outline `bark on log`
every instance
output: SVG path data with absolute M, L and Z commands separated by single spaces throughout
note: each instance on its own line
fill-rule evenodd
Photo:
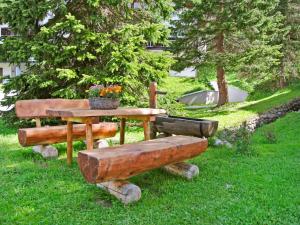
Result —
M 189 164 L 184 162 L 181 162 L 170 165 L 164 166 L 163 169 L 168 172 L 175 175 L 178 175 L 185 178 L 189 180 L 194 178 L 195 177 L 199 175 L 199 170 L 198 166 L 191 164 Z
M 23 129 L 19 129 L 18 136 L 20 144 L 25 147 L 26 146 L 38 145 L 51 144 L 57 143 L 66 142 L 67 138 L 67 126 L 49 126 L 51 127 L 29 128 Z M 101 123 L 97 124 L 93 124 L 93 139 L 100 139 L 115 136 L 117 131 L 117 125 L 114 123 Z M 82 140 L 86 138 L 86 124 L 77 124 L 73 126 L 73 140 Z
M 97 184 L 98 187 L 108 192 L 112 195 L 116 197 L 118 199 L 123 203 L 125 204 L 129 204 L 138 201 L 141 197 L 141 189 L 137 186 L 133 184 L 126 181 L 108 181 L 110 182 L 106 182 Z
M 128 144 L 120 146 L 89 151 L 81 151 L 78 155 L 78 163 L 81 171 L 86 180 L 91 183 L 100 183 L 105 181 L 120 180 L 124 180 L 128 178 L 152 169 L 159 168 L 163 166 L 171 164 L 195 157 L 203 152 L 207 149 L 208 144 L 207 140 L 194 137 L 180 136 L 174 136 L 132 144 Z
M 196 119 L 180 117 L 175 117 L 169 116 L 171 117 L 163 116 L 156 116 L 156 119 L 154 123 L 155 127 L 158 132 L 170 134 L 183 135 L 201 137 L 210 137 L 214 135 L 217 130 L 218 126 L 218 121 L 207 120 L 201 119 Z

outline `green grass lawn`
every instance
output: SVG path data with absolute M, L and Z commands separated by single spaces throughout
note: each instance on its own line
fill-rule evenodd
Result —
M 229 127 L 238 125 L 247 120 L 258 115 L 258 114 L 266 111 L 272 108 L 288 102 L 300 96 L 300 83 L 295 84 L 290 86 L 272 93 L 272 92 L 267 93 L 259 90 L 252 94 L 255 94 L 249 97 L 250 100 L 240 103 L 231 103 L 219 108 L 190 109 L 183 109 L 185 110 L 175 112 L 176 115 L 197 118 L 203 118 L 215 120 L 219 121 L 219 128 Z M 168 92 L 173 93 L 176 98 L 187 92 L 192 89 L 197 90 L 197 89 L 202 90 L 206 87 L 200 82 L 194 79 L 188 78 L 184 78 L 168 77 L 165 81 L 159 88 L 163 90 L 167 90 Z M 235 82 L 236 78 L 233 76 L 231 76 L 230 81 Z M 160 98 L 164 98 L 164 96 L 160 96 Z M 175 113 L 172 111 L 172 115 Z
M 2 121 L 0 125 L 0 224 L 148 224 L 273 224 L 300 224 L 300 131 L 300 113 L 292 113 L 272 124 L 261 128 L 253 136 L 253 146 L 259 155 L 250 157 L 239 155 L 232 149 L 210 147 L 204 154 L 191 161 L 200 167 L 201 175 L 192 181 L 187 181 L 159 170 L 152 171 L 133 178 L 131 181 L 142 188 L 142 200 L 133 205 L 125 206 L 95 186 L 86 183 L 77 166 L 76 159 L 71 168 L 66 165 L 65 144 L 59 145 L 60 157 L 56 160 L 47 161 L 32 152 L 31 148 L 24 149 L 18 145 L 16 130 L 5 126 Z M 264 131 L 272 129 L 278 141 L 274 144 L 270 144 L 264 136 Z M 141 132 L 136 129 L 129 133 L 128 141 L 142 138 Z M 80 143 L 76 143 L 76 150 L 85 147 Z

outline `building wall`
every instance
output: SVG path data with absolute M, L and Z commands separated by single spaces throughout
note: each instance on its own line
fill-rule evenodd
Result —
M 12 77 L 19 76 L 25 69 L 25 64 L 21 64 L 20 66 L 12 65 L 7 62 L 0 62 L 0 72 L 2 72 L 2 74 L 0 74 L 1 75 L 4 77 Z M 6 36 L 6 35 L 3 34 L 3 29 L 5 29 L 9 28 L 8 24 L 0 24 L 0 40 Z M 13 35 L 12 33 L 9 35 Z M 0 43 L 1 45 L 1 41 Z

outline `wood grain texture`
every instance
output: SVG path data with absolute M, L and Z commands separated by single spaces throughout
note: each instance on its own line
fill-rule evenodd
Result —
M 164 138 L 146 141 L 138 143 L 121 145 L 121 146 L 100 149 L 92 151 L 81 151 L 78 155 L 78 163 L 81 171 L 86 180 L 91 183 L 98 183 L 115 180 L 124 180 L 128 178 L 144 172 L 150 170 L 192 158 L 200 154 L 206 150 L 208 145 L 207 140 L 194 137 L 180 136 L 173 136 Z
M 122 116 L 151 116 L 161 114 L 165 114 L 166 112 L 165 110 L 161 109 L 140 108 L 120 108 L 112 110 L 99 110 L 79 109 L 65 108 L 63 109 L 50 109 L 46 110 L 47 114 L 52 117 L 82 117 L 113 116 L 117 116 L 115 117 Z
M 25 119 L 34 118 L 42 118 L 51 117 L 51 115 L 48 115 L 46 112 L 47 109 L 62 109 L 66 108 L 81 109 L 89 109 L 89 103 L 88 99 L 68 100 L 70 99 L 34 99 L 32 100 L 21 100 L 16 102 L 15 108 L 17 117 Z
M 217 130 L 218 126 L 218 121 L 207 120 L 203 119 L 196 119 L 180 117 L 156 116 L 156 120 L 155 120 L 154 124 L 156 131 L 163 133 L 179 135 L 183 135 L 199 137 L 210 137 L 214 135 Z
M 46 144 L 51 144 L 63 142 L 67 142 L 67 126 L 53 126 L 49 127 L 31 128 L 19 129 L 18 133 L 19 143 L 23 146 L 41 145 Z M 115 136 L 117 131 L 117 124 L 113 123 L 103 123 L 105 122 L 97 124 L 93 124 L 93 139 L 100 139 Z M 86 124 L 77 124 L 73 126 L 73 140 L 84 140 L 86 137 Z

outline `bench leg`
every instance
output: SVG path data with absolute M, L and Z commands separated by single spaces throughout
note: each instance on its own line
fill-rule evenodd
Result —
M 67 121 L 67 164 L 70 165 L 72 164 L 72 160 L 73 144 L 73 123 L 71 121 Z
M 93 138 L 92 125 L 92 121 L 87 121 L 86 124 L 86 140 L 87 150 L 89 150 L 89 151 L 93 150 Z
M 185 178 L 189 180 L 194 178 L 195 177 L 199 175 L 199 170 L 198 166 L 184 162 L 181 162 L 177 163 L 169 165 L 163 167 L 164 170 L 172 174 L 177 175 L 178 175 Z
M 112 195 L 116 197 L 118 199 L 123 203 L 125 204 L 129 204 L 138 201 L 141 197 L 141 189 L 137 186 L 133 184 L 126 181 L 108 181 L 110 182 L 106 182 L 97 184 L 97 188 L 98 187 L 108 192 Z
M 126 120 L 125 118 L 121 118 L 120 127 L 120 143 L 122 146 L 125 142 L 125 132 Z
M 151 137 L 150 136 L 151 133 L 150 128 L 150 124 L 149 120 L 145 120 L 143 121 L 144 135 L 144 140 L 147 141 L 145 140 L 150 140 Z

